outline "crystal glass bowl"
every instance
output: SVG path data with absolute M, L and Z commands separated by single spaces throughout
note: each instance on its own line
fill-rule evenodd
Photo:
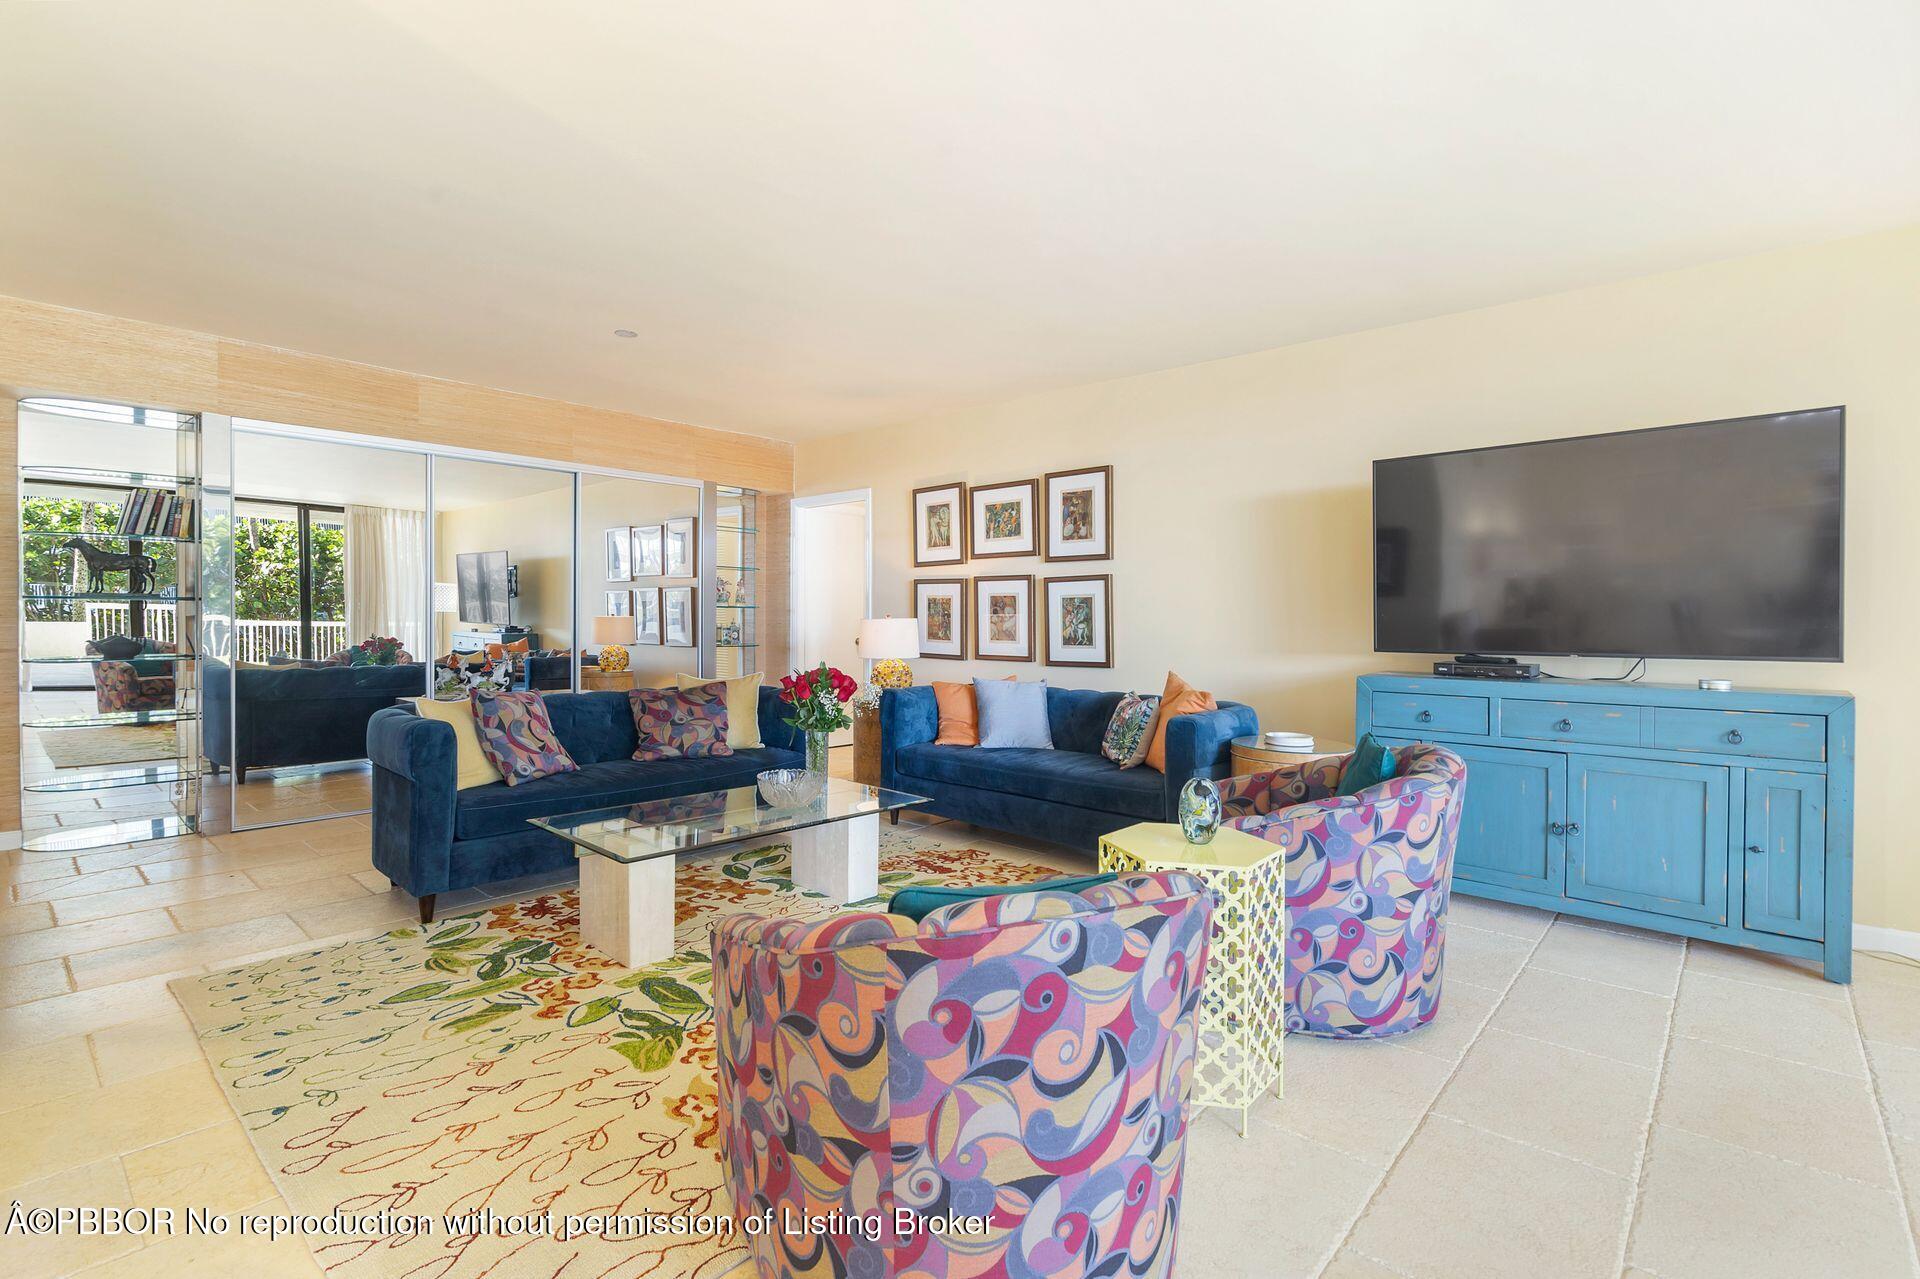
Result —
M 826 774 L 801 768 L 781 768 L 760 772 L 756 778 L 760 796 L 770 805 L 782 808 L 803 806 L 818 798 L 825 790 Z

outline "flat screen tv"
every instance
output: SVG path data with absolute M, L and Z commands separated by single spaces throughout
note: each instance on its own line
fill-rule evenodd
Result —
M 1838 407 L 1374 461 L 1373 468 L 1375 649 L 1382 652 L 1548 656 L 1836 661 L 1842 658 L 1844 410 Z
M 500 626 L 509 625 L 511 592 L 508 555 L 506 550 L 457 554 L 456 560 L 459 618 L 464 622 Z

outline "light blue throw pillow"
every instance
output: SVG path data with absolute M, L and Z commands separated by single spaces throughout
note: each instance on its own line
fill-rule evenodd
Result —
M 979 725 L 979 749 L 1014 748 L 1053 749 L 1047 713 L 1047 685 L 1045 681 L 1028 682 L 976 679 L 974 683 Z

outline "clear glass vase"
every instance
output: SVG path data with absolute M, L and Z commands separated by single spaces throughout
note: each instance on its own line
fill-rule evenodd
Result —
M 828 750 L 829 734 L 824 731 L 811 730 L 805 732 L 805 765 L 808 770 L 825 774 L 828 769 Z

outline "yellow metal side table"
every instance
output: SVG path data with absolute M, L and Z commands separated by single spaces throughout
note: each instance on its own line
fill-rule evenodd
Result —
M 1188 844 L 1175 823 L 1140 823 L 1101 837 L 1099 853 L 1100 871 L 1175 870 L 1191 873 L 1214 889 L 1220 901 L 1213 918 L 1210 958 L 1200 1013 L 1200 1038 L 1196 1058 L 1194 1096 L 1196 1104 L 1241 1110 L 1241 1135 L 1245 1136 L 1248 1109 L 1270 1087 L 1276 1097 L 1282 1095 L 1285 1006 L 1286 883 L 1283 849 L 1244 832 L 1223 828 L 1205 845 Z

